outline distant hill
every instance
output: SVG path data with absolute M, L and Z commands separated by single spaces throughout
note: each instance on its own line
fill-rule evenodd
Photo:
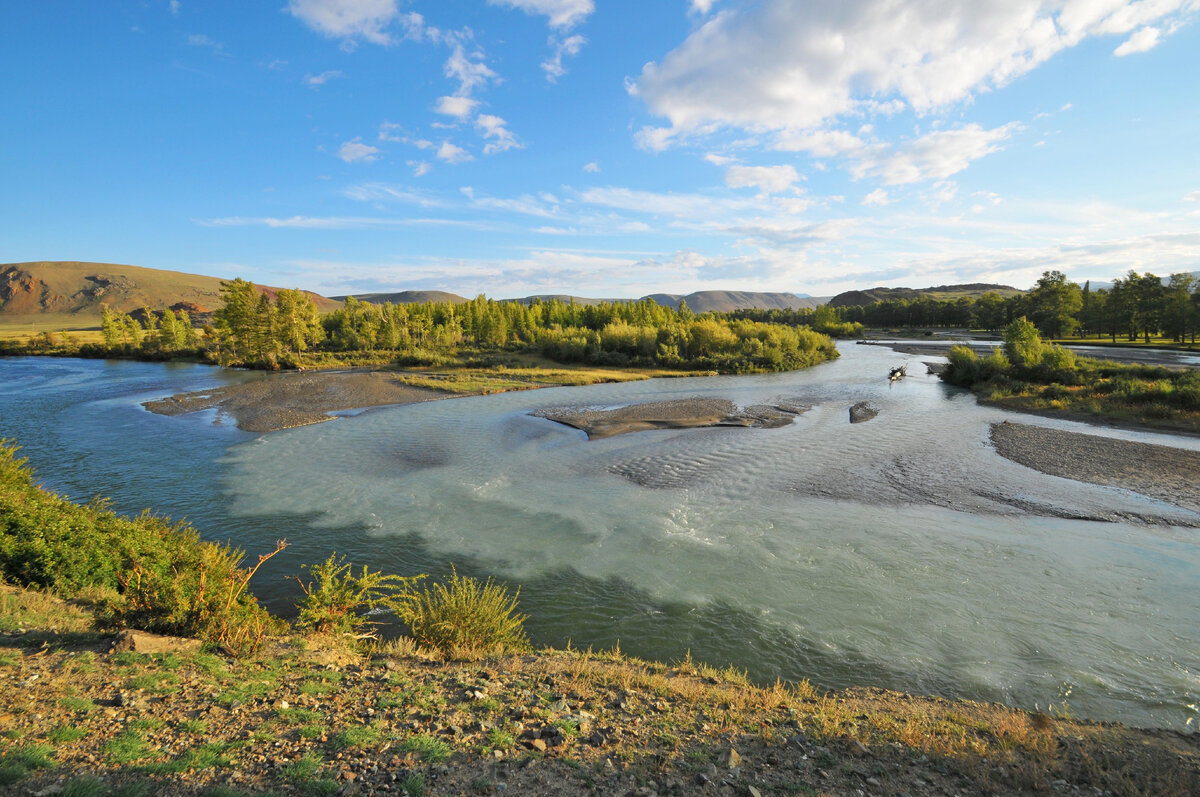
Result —
M 742 309 L 810 309 L 825 303 L 822 298 L 802 297 L 788 293 L 767 293 L 724 291 L 699 291 L 687 295 L 665 294 L 654 294 L 637 299 L 580 297 L 567 294 L 546 294 L 523 297 L 513 300 L 525 304 L 530 304 L 536 300 L 547 302 L 554 300 L 586 306 L 607 302 L 628 302 L 649 299 L 661 305 L 677 309 L 683 299 L 694 312 L 725 312 Z M 355 299 L 379 304 L 390 302 L 394 304 L 433 301 L 450 301 L 458 304 L 469 300 L 454 294 L 437 291 L 403 291 L 398 293 L 354 294 Z M 332 297 L 343 300 L 347 297 Z
M 104 303 L 117 311 L 132 312 L 147 306 L 150 310 L 185 309 L 194 316 L 201 316 L 221 307 L 220 278 L 142 267 L 107 263 L 42 261 L 38 262 L 0 264 L 0 321 L 9 324 L 35 323 L 41 325 L 68 328 L 99 324 Z M 310 293 L 319 309 L 324 312 L 341 306 L 338 302 Z M 259 286 L 260 290 L 272 296 L 279 288 Z
M 661 305 L 672 307 L 677 309 L 682 301 L 686 301 L 688 307 L 695 312 L 726 312 L 745 309 L 812 309 L 823 303 L 820 299 L 811 297 L 802 298 L 794 294 L 778 292 L 751 292 L 710 290 L 694 292 L 685 296 L 670 294 L 653 294 L 647 297 Z
M 977 283 L 946 285 L 918 289 L 877 287 L 865 290 L 855 290 L 844 292 L 833 297 L 828 302 L 830 306 L 839 307 L 870 305 L 884 300 L 911 300 L 921 297 L 927 297 L 940 301 L 952 301 L 962 298 L 977 298 L 988 292 L 993 292 L 1005 297 L 1020 294 L 1025 292 L 1014 287 L 997 284 Z
M 448 302 L 454 304 L 462 304 L 468 302 L 467 298 L 448 292 L 432 290 L 407 290 L 397 292 L 385 293 L 356 294 L 352 296 L 359 301 L 382 305 L 387 303 L 396 304 L 428 303 L 433 302 Z M 343 302 L 349 296 L 339 296 L 330 298 Z

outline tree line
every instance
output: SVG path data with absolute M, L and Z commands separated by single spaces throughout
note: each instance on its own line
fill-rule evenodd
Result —
M 1021 316 L 1033 322 L 1041 335 L 1059 340 L 1073 336 L 1108 337 L 1114 342 L 1120 337 L 1130 341 L 1162 335 L 1180 343 L 1195 343 L 1200 330 L 1200 280 L 1187 273 L 1175 273 L 1165 280 L 1154 274 L 1131 271 L 1124 277 L 1115 279 L 1110 289 L 1092 289 L 1089 281 L 1081 285 L 1069 281 L 1061 271 L 1046 271 L 1030 292 L 1005 298 L 992 291 L 975 298 L 940 301 L 927 296 L 909 300 L 885 300 L 871 305 L 835 308 L 839 319 L 875 327 L 961 327 L 999 332 Z M 804 322 L 803 310 L 795 320 Z
M 184 313 L 143 311 L 140 318 L 105 308 L 102 325 L 104 349 L 80 353 L 162 356 L 195 352 L 221 364 L 271 368 L 299 366 L 307 353 L 334 358 L 360 354 L 405 365 L 441 365 L 466 359 L 484 360 L 496 354 L 533 352 L 556 362 L 716 371 L 731 373 L 792 370 L 813 365 L 838 356 L 831 338 L 806 327 L 717 314 L 696 314 L 684 303 L 676 309 L 647 300 L 636 302 L 604 302 L 588 305 L 558 300 L 496 301 L 481 295 L 465 303 L 372 304 L 349 297 L 341 308 L 321 315 L 310 294 L 297 290 L 263 291 L 245 279 L 222 282 L 222 306 L 199 334 Z

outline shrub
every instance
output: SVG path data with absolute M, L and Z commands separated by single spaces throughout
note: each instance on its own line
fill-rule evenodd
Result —
M 1005 354 L 1014 365 L 1031 368 L 1038 366 L 1042 361 L 1046 347 L 1041 338 L 1035 325 L 1024 317 L 1015 320 L 1005 328 L 1003 335 Z
M 968 387 L 981 380 L 981 363 L 977 354 L 968 346 L 957 345 L 951 347 L 947 353 L 949 364 L 942 376 L 945 381 L 964 387 Z
M 83 507 L 35 486 L 25 460 L 16 457 L 17 446 L 0 440 L 0 576 L 21 585 L 42 587 L 68 597 L 87 590 L 103 594 L 99 619 L 111 625 L 200 638 L 237 652 L 255 647 L 273 622 L 246 588 L 256 569 L 286 544 L 281 541 L 275 552 L 262 557 L 253 569 L 241 568 L 242 551 L 202 540 L 192 527 L 146 513 L 132 519 L 116 515 L 102 499 Z
M 506 587 L 494 583 L 490 578 L 485 582 L 459 575 L 454 568 L 448 581 L 424 589 L 406 606 L 402 616 L 415 640 L 423 646 L 436 649 L 448 656 L 481 651 L 498 651 L 527 648 L 529 644 L 523 630 L 525 615 L 516 614 L 518 593 L 510 595 Z
M 407 577 L 370 571 L 365 565 L 360 576 L 355 576 L 351 566 L 335 553 L 323 564 L 306 566 L 315 580 L 308 583 L 300 582 L 305 597 L 298 607 L 300 611 L 296 622 L 299 627 L 322 633 L 347 634 L 369 638 L 374 637 L 374 633 L 358 633 L 365 626 L 375 625 L 364 616 L 366 612 L 382 608 L 403 617 L 406 608 L 414 599 L 414 587 L 424 576 Z

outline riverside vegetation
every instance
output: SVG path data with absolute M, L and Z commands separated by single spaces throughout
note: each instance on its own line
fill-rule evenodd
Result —
M 1012 409 L 1065 413 L 1130 422 L 1178 431 L 1200 432 L 1200 371 L 1128 364 L 1078 357 L 1069 349 L 1044 342 L 1034 324 L 1023 316 L 1004 328 L 1003 347 L 982 358 L 968 346 L 953 346 L 948 353 L 949 364 L 940 376 L 949 383 L 972 389 L 987 401 Z
M 429 590 L 417 579 L 355 570 L 336 555 L 306 570 L 295 624 L 267 615 L 246 588 L 254 569 L 241 566 L 242 553 L 201 539 L 192 529 L 147 514 L 131 519 L 116 517 L 102 502 L 80 507 L 40 489 L 10 443 L 0 455 L 0 595 L 0 786 L 26 793 L 75 795 L 406 794 L 695 794 L 753 795 L 1014 793 L 1193 794 L 1200 777 L 1200 736 L 1087 723 L 1072 718 L 1065 701 L 1042 712 L 861 689 L 826 695 L 807 683 L 756 686 L 737 670 L 721 670 L 690 660 L 661 664 L 630 659 L 618 651 L 529 650 L 513 593 L 457 574 Z M 104 630 L 124 625 L 202 637 L 204 651 L 172 646 L 155 653 L 112 651 Z M 386 642 L 371 634 L 369 610 L 394 611 L 411 633 Z
M 105 309 L 101 327 L 102 342 L 80 343 L 70 337 L 46 334 L 24 345 L 9 342 L 0 353 L 39 353 L 89 357 L 198 358 L 222 364 L 260 368 L 370 366 L 527 366 L 520 356 L 533 354 L 555 363 L 729 373 L 795 370 L 838 356 L 830 337 L 808 328 L 693 313 L 685 304 L 676 310 L 648 300 L 584 305 L 559 301 L 501 302 L 480 297 L 461 305 L 445 302 L 376 305 L 348 298 L 342 308 L 320 315 L 310 295 L 298 290 L 277 290 L 273 296 L 240 279 L 222 283 L 223 304 L 203 330 L 195 330 L 185 313 L 142 311 L 139 318 Z

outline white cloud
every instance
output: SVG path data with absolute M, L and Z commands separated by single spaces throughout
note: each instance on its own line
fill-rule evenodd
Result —
M 816 3 L 805 0 L 765 0 L 716 14 L 661 60 L 647 64 L 630 88 L 656 114 L 669 120 L 664 132 L 641 132 L 638 143 L 648 148 L 665 147 L 678 137 L 702 134 L 721 128 L 782 131 L 820 129 L 841 118 L 860 113 L 896 112 L 898 102 L 920 114 L 936 111 L 1006 84 L 1037 67 L 1058 52 L 1092 36 L 1122 34 L 1157 21 L 1176 21 L 1197 8 L 1194 0 L 1067 0 L 1055 4 L 1041 0 L 978 0 L 948 3 L 944 0 L 845 0 Z
M 600 173 L 601 169 L 597 162 L 593 161 L 586 164 L 582 167 L 583 171 L 587 173 Z
M 1113 51 L 1115 56 L 1122 56 L 1149 51 L 1155 47 L 1160 41 L 1160 32 L 1158 28 L 1152 27 L 1144 27 L 1135 33 Z
M 445 139 L 436 152 L 436 157 L 448 163 L 457 164 L 469 161 L 474 160 L 473 156 L 464 149 L 457 146 Z
M 703 159 L 708 162 L 716 166 L 723 166 L 731 163 L 736 162 L 736 158 L 715 153 L 706 153 Z
M 780 193 L 791 189 L 800 177 L 793 166 L 788 165 L 767 167 L 755 166 L 732 166 L 726 171 L 725 182 L 730 188 L 757 187 L 764 194 Z
M 357 137 L 342 144 L 338 152 L 338 157 L 347 163 L 362 162 L 368 163 L 375 160 L 380 152 L 378 148 L 363 143 L 361 137 Z
M 444 219 L 416 218 L 342 217 L 327 217 L 294 216 L 286 218 L 260 217 L 228 217 L 193 221 L 203 227 L 264 226 L 272 228 L 311 229 L 361 229 L 428 225 L 441 226 L 469 226 L 468 222 Z
M 384 30 L 397 18 L 398 10 L 395 0 L 289 0 L 288 11 L 311 28 L 329 37 L 353 41 L 360 38 L 371 43 L 385 45 L 392 43 L 392 36 Z
M 432 171 L 432 165 L 425 161 L 414 161 L 410 160 L 405 163 L 413 169 L 413 175 L 416 177 L 421 177 Z
M 512 132 L 507 129 L 505 120 L 497 116 L 485 114 L 480 114 L 475 121 L 476 126 L 483 138 L 489 140 L 484 149 L 484 154 L 494 154 L 513 149 L 520 149 L 524 147 Z
M 470 116 L 479 104 L 477 100 L 462 96 L 444 96 L 439 98 L 434 108 L 437 113 L 463 119 Z
M 893 148 L 881 145 L 858 155 L 852 171 L 856 178 L 877 177 L 889 186 L 944 179 L 968 167 L 971 162 L 1000 149 L 999 144 L 1020 127 L 1013 123 L 989 130 L 973 123 L 956 129 L 936 131 Z
M 893 203 L 884 189 L 876 189 L 864 197 L 861 204 L 868 207 L 877 207 L 884 206 Z
M 546 75 L 546 79 L 553 84 L 558 78 L 566 74 L 566 70 L 562 63 L 565 56 L 577 56 L 582 47 L 587 41 L 584 36 L 576 34 L 560 40 L 555 36 L 551 36 L 548 41 L 549 45 L 553 48 L 553 55 L 544 60 L 540 66 Z
M 782 132 L 775 141 L 774 148 L 783 151 L 806 151 L 815 157 L 828 158 L 856 151 L 865 147 L 866 143 L 857 136 L 846 131 L 825 129 L 821 130 L 797 131 L 791 130 Z M 869 133 L 871 128 L 868 124 L 859 129 L 861 133 Z
M 715 0 L 691 0 L 691 4 L 690 8 L 691 12 L 704 16 L 708 14 L 714 4 Z
M 558 29 L 568 29 L 587 18 L 594 10 L 593 0 L 488 0 L 489 4 L 519 9 L 530 15 L 545 15 L 551 27 Z
M 1184 201 L 1193 202 L 1200 202 L 1200 190 L 1196 190 L 1198 191 L 1193 191 L 1185 195 L 1183 198 Z
M 223 52 L 224 48 L 223 44 L 214 40 L 207 36 L 202 34 L 192 34 L 187 37 L 187 44 L 190 46 L 203 47 L 211 49 L 217 53 Z
M 329 70 L 316 75 L 306 75 L 303 80 L 304 84 L 312 88 L 316 89 L 324 85 L 330 80 L 342 77 L 343 73 L 339 70 Z
M 171 13 L 176 15 L 180 12 L 182 4 L 181 4 L 180 0 L 170 0 L 169 7 Z
M 482 61 L 484 56 L 482 51 L 476 50 L 468 52 L 461 41 L 456 41 L 452 46 L 452 51 L 444 66 L 445 76 L 459 81 L 458 96 L 465 96 L 499 76 Z

